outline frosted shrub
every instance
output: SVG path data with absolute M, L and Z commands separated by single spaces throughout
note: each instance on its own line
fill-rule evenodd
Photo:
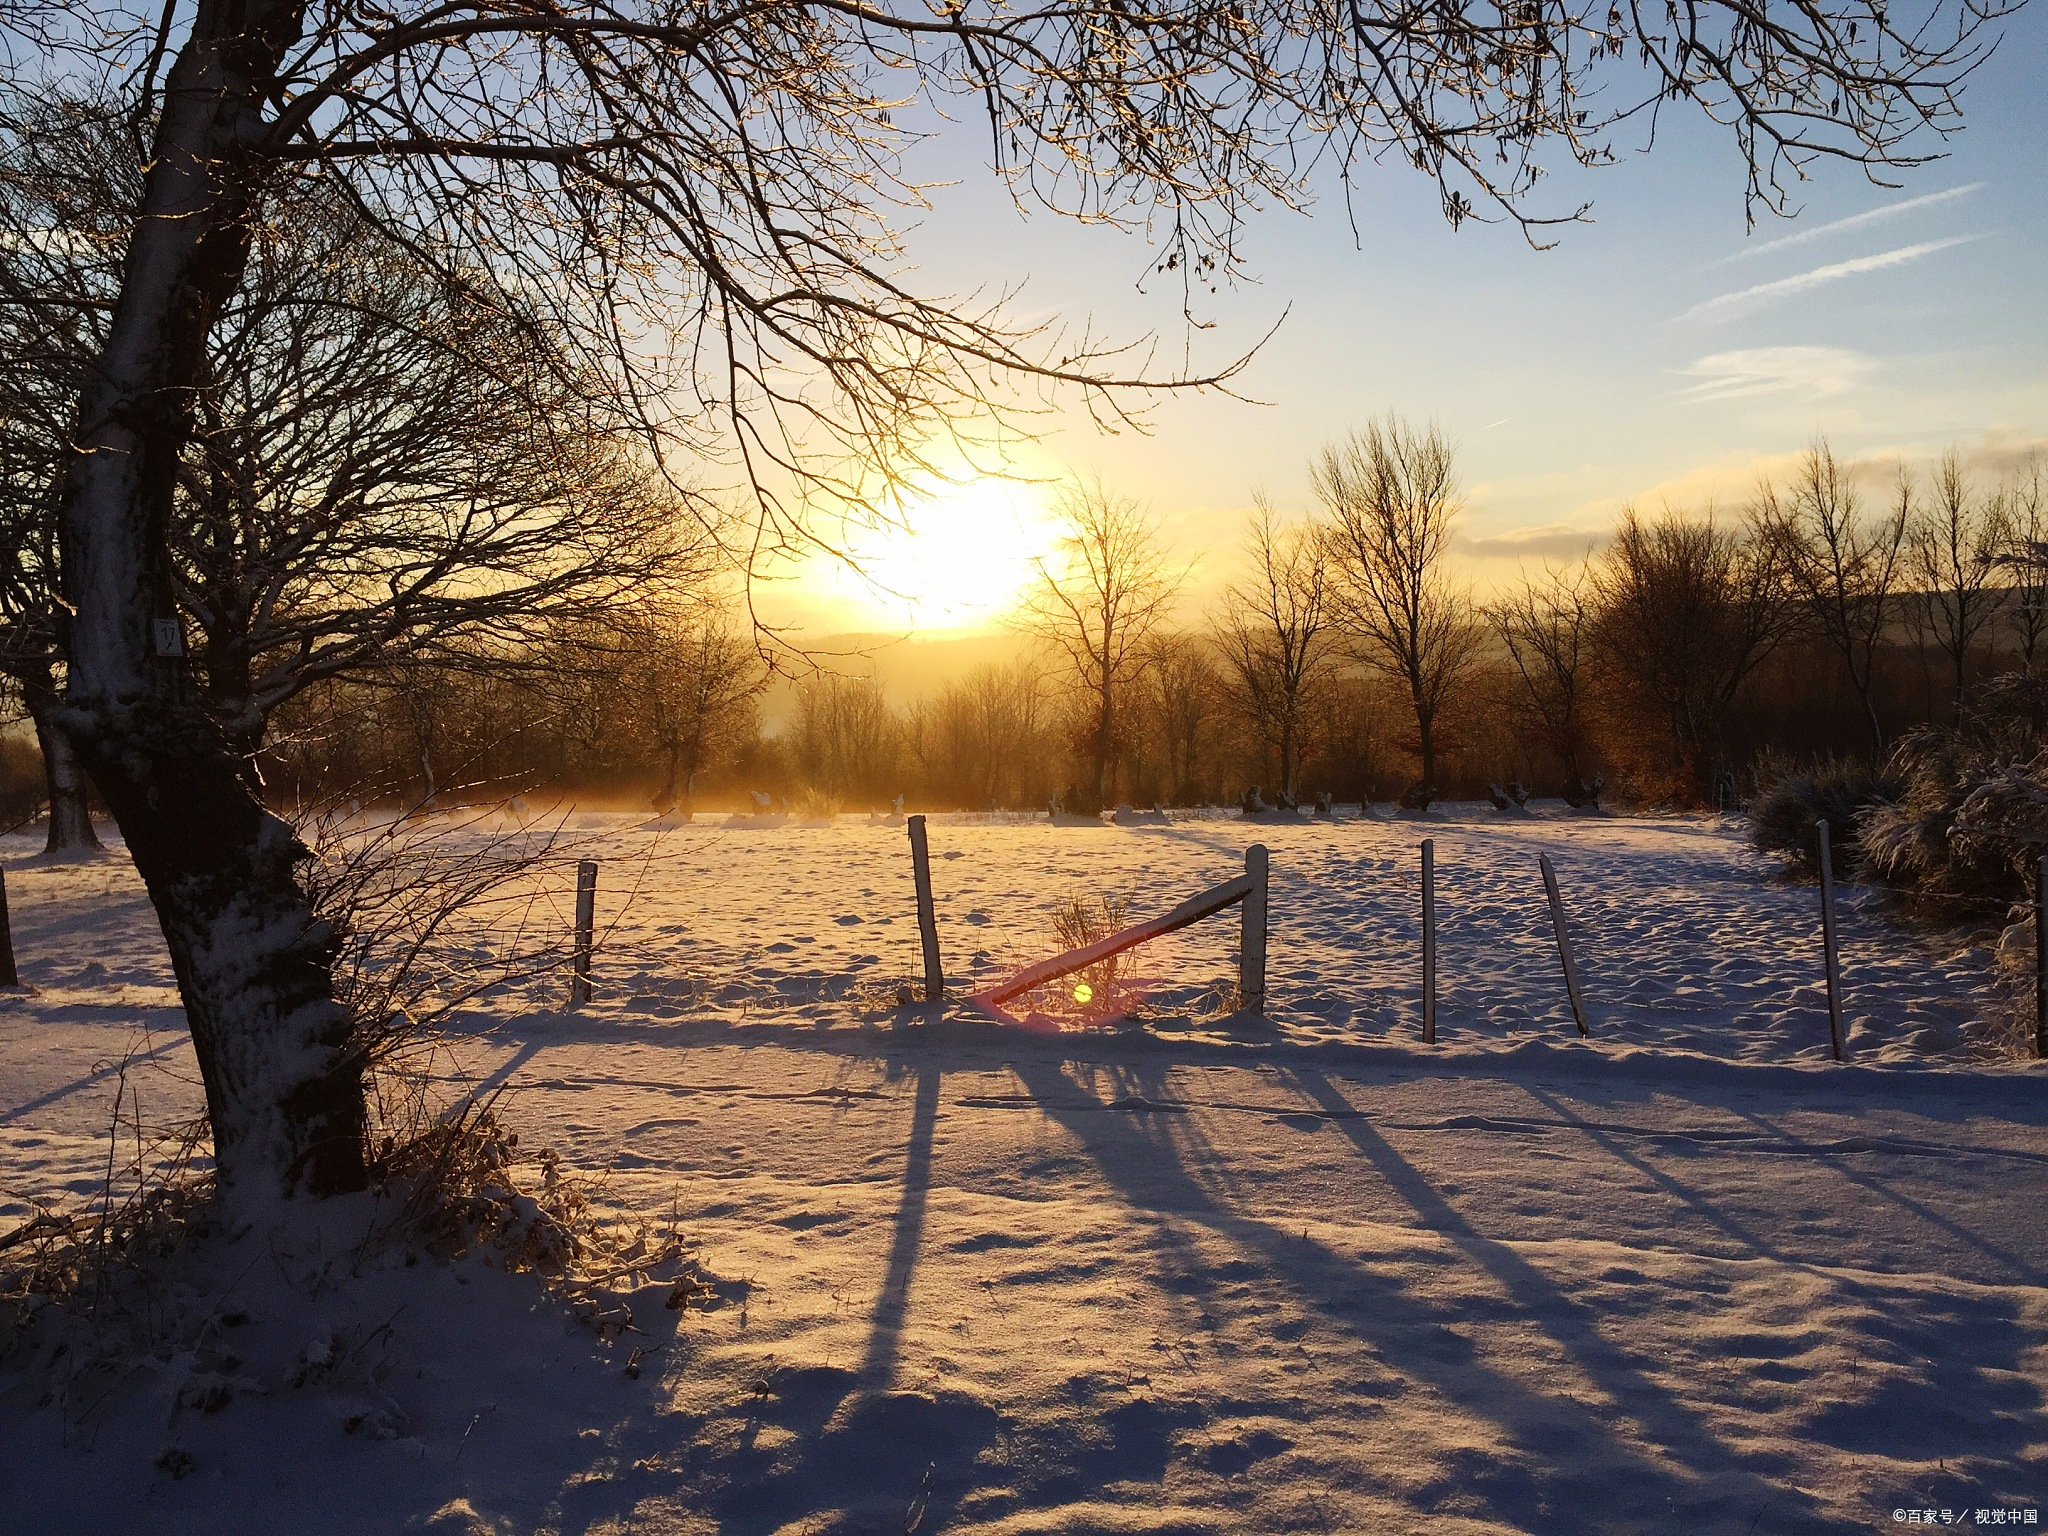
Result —
M 1872 871 L 1930 898 L 2000 905 L 2026 897 L 2031 867 L 2048 848 L 2048 750 L 2016 760 L 1947 732 L 1926 730 L 1903 741 L 1893 761 L 1905 778 L 1904 792 L 1895 804 L 1873 808 L 1863 821 L 1862 838 L 1865 859 Z
M 1835 869 L 1840 873 L 1855 867 L 1864 815 L 1897 799 L 1901 786 L 1894 772 L 1877 770 L 1852 759 L 1828 758 L 1806 768 L 1780 772 L 1766 783 L 1749 808 L 1751 840 L 1758 851 L 1782 856 L 1807 875 L 1817 877 L 1819 870 L 1819 821 L 1827 820 Z

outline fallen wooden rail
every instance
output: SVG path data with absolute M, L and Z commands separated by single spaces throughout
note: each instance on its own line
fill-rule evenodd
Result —
M 1163 915 L 1025 968 L 1007 981 L 972 996 L 972 1002 L 990 1010 L 1045 983 L 1088 968 L 1129 949 L 1191 925 L 1241 902 L 1258 906 L 1256 935 L 1248 934 L 1240 956 L 1240 994 L 1253 1012 L 1263 1007 L 1266 863 L 1264 846 L 1256 845 L 1246 853 L 1248 873 L 1206 890 Z

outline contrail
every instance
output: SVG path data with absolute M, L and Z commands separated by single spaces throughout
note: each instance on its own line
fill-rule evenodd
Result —
M 1978 239 L 1981 235 L 1966 235 L 1915 244 L 1876 254 L 1822 266 L 1793 276 L 1710 298 L 1684 312 L 1679 319 L 1693 319 L 1818 287 L 1850 275 L 1905 264 L 1925 255 Z
M 1923 195 L 1816 226 L 1737 251 L 1708 265 L 1719 266 L 1804 243 L 1836 233 L 1878 223 L 1915 210 L 1949 202 L 1981 189 L 1985 183 L 1974 182 L 1938 192 Z

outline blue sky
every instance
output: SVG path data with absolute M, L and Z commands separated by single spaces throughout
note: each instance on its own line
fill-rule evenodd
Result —
M 1592 223 L 1562 227 L 1554 250 L 1534 251 L 1511 226 L 1446 227 L 1430 182 L 1398 165 L 1368 170 L 1351 195 L 1356 234 L 1339 189 L 1327 191 L 1309 217 L 1273 212 L 1253 224 L 1247 246 L 1256 283 L 1198 299 L 1197 350 L 1213 359 L 1247 346 L 1286 315 L 1239 385 L 1263 405 L 1211 397 L 1166 399 L 1152 412 L 1152 435 L 1104 437 L 1073 411 L 1017 462 L 1033 474 L 1091 476 L 1150 505 L 1169 539 L 1217 579 L 1257 486 L 1290 511 L 1310 506 L 1306 463 L 1317 448 L 1383 411 L 1438 421 L 1456 441 L 1467 498 L 1466 547 L 1482 585 L 1522 559 L 1578 548 L 1626 502 L 1739 505 L 1759 475 L 1821 433 L 1852 459 L 1925 458 L 1953 443 L 1993 467 L 2048 441 L 2048 97 L 2048 15 L 2037 5 L 2010 19 L 2002 46 L 1965 92 L 1966 125 L 1939 160 L 1898 174 L 1899 188 L 1875 187 L 1857 167 L 1822 163 L 1795 193 L 1796 217 L 1745 226 L 1742 167 L 1730 137 L 1697 120 L 1668 118 L 1651 153 L 1623 152 L 1616 167 L 1552 177 L 1551 207 L 1593 198 Z M 926 287 L 948 292 L 1024 283 L 1018 313 L 1061 316 L 1120 337 L 1155 332 L 1167 357 L 1189 340 L 1177 285 L 1139 286 L 1153 253 L 1141 237 L 1016 212 L 978 164 L 971 134 L 944 147 L 933 163 L 960 179 L 911 241 Z M 815 622 L 859 626 L 856 602 Z

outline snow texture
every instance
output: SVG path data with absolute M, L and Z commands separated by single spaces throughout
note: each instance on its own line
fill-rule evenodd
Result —
M 1135 922 L 1239 871 L 1249 840 L 1273 850 L 1270 1023 L 1229 1015 L 1235 914 L 1141 950 L 1148 1000 L 1126 1027 L 1051 1035 L 895 1003 L 919 966 L 908 848 L 900 827 L 649 830 L 627 817 L 576 820 L 602 867 L 596 1001 L 570 1015 L 555 977 L 482 1000 L 462 1021 L 464 1063 L 477 1086 L 504 1084 L 525 1144 L 610 1173 L 621 1208 L 677 1213 L 722 1285 L 718 1306 L 679 1314 L 633 1296 L 637 1333 L 603 1345 L 518 1275 L 390 1258 L 351 1273 L 330 1253 L 224 1246 L 165 1306 L 166 1347 L 82 1414 L 37 1405 L 35 1377 L 0 1375 L 0 1530 L 39 1532 L 575 1532 L 746 1533 L 1642 1532 L 1777 1533 L 1892 1529 L 1927 1510 L 2018 1525 L 2048 1499 L 2048 1215 L 2048 1107 L 2037 1068 L 1972 1061 L 1994 980 L 1981 956 L 1887 925 L 1869 892 L 1842 893 L 1850 1065 L 1828 1064 L 1815 892 L 1776 881 L 1729 825 L 1453 811 L 1425 819 L 1087 829 L 935 816 L 930 831 L 944 957 L 956 987 L 1050 953 L 1054 898 L 1129 891 Z M 166 1120 L 199 1102 L 161 942 L 126 864 L 27 867 L 22 838 L 4 845 L 26 993 L 0 1005 L 0 1231 L 34 1199 L 95 1187 L 116 1082 Z M 1435 838 L 1441 924 L 1439 1048 L 1417 1044 L 1417 842 Z M 1593 1039 L 1575 1039 L 1536 866 L 1552 855 L 1580 946 Z

